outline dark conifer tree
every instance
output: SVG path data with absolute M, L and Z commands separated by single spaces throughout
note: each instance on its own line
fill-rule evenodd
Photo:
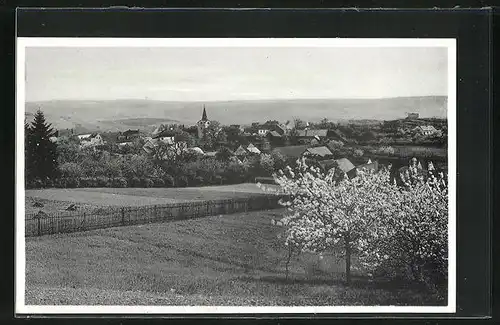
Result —
M 38 110 L 31 125 L 28 129 L 27 133 L 26 162 L 27 175 L 33 180 L 37 179 L 44 183 L 48 180 L 52 180 L 56 177 L 57 169 L 57 157 L 56 144 L 49 139 L 56 134 L 51 125 L 46 122 L 43 112 Z
M 28 122 L 26 120 L 24 126 L 25 149 L 25 181 L 27 182 L 26 186 L 31 183 L 33 179 L 33 175 L 32 174 L 33 168 L 32 163 L 33 161 L 32 156 L 33 150 L 31 149 L 32 147 L 32 141 L 31 128 Z

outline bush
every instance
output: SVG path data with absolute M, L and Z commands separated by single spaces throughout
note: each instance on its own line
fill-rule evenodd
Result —
M 64 178 L 64 184 L 63 182 L 65 188 L 78 188 L 80 186 L 80 182 L 78 178 Z
M 141 182 L 142 187 L 149 188 L 154 186 L 154 183 L 152 179 L 148 178 L 142 178 L 140 184 Z
M 110 179 L 106 177 L 97 177 L 97 183 L 98 187 L 112 187 L 112 183 Z
M 201 176 L 197 176 L 194 178 L 195 184 L 193 185 L 205 185 L 205 181 L 203 177 Z
M 44 187 L 47 188 L 53 188 L 54 186 L 54 181 L 51 179 L 47 178 L 44 182 Z
M 174 178 L 170 175 L 169 174 L 165 174 L 163 178 L 164 184 L 164 186 L 169 187 L 174 187 L 175 183 L 175 182 Z
M 113 187 L 122 188 L 127 187 L 127 180 L 123 177 L 113 178 L 112 183 Z
M 136 177 L 132 177 L 128 182 L 129 187 L 141 187 L 141 182 L 140 178 L 135 176 Z
M 156 177 L 158 178 L 154 178 L 152 179 L 153 181 L 154 187 L 164 187 L 165 185 L 164 179 Z
M 62 178 L 57 179 L 54 183 L 54 186 L 57 188 L 64 188 L 66 187 L 65 180 Z
M 88 186 L 91 187 L 98 187 L 98 181 L 96 177 L 91 177 L 93 178 L 88 178 Z
M 355 149 L 353 153 L 353 156 L 357 158 L 362 157 L 364 153 L 363 151 L 359 149 Z
M 332 152 L 342 148 L 344 145 L 344 143 L 342 141 L 332 140 L 328 142 L 327 146 Z
M 38 179 L 33 180 L 32 183 L 32 188 L 37 188 L 35 189 L 43 188 L 44 186 L 44 184 L 42 180 L 37 178 Z
M 389 146 L 382 146 L 376 151 L 380 154 L 389 155 L 394 155 L 395 153 L 395 149 L 393 147 Z
M 189 183 L 189 181 L 187 177 L 183 175 L 176 178 L 176 185 L 179 187 L 187 187 Z

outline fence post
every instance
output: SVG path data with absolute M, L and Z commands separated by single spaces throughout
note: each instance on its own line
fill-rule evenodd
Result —
M 86 222 L 86 214 L 84 211 L 83 216 L 83 227 L 85 230 Z
M 41 236 L 41 219 L 38 215 L 37 222 L 37 228 L 38 236 Z
M 121 219 L 122 227 L 125 223 L 125 211 L 123 206 L 121 209 Z

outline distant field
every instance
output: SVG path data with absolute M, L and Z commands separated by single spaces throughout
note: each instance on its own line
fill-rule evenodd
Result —
M 255 184 L 249 183 L 247 184 L 185 188 L 91 188 L 26 190 L 26 203 L 25 205 L 26 213 L 33 213 L 41 210 L 47 213 L 52 212 L 64 212 L 67 207 L 73 203 L 78 205 L 80 209 L 91 209 L 96 207 L 109 206 L 136 206 L 163 205 L 173 203 L 240 198 L 244 198 L 252 196 L 266 194 Z M 44 204 L 43 208 L 32 207 L 35 202 L 40 202 Z M 273 185 L 267 185 L 272 189 Z
M 360 273 L 356 274 L 353 285 L 347 288 L 342 282 L 344 263 L 329 256 L 320 261 L 317 256 L 305 254 L 292 260 L 290 270 L 290 279 L 285 279 L 286 248 L 276 236 L 279 230 L 271 224 L 271 219 L 282 217 L 283 209 L 212 217 L 167 223 L 104 229 L 90 232 L 27 238 L 26 243 L 26 304 L 57 305 L 286 305 L 409 305 L 438 304 L 429 293 L 418 288 L 394 283 L 370 282 Z
M 447 148 L 441 148 L 421 146 L 392 146 L 395 150 L 396 155 L 405 156 L 417 155 L 434 156 L 438 157 L 447 158 L 448 152 Z

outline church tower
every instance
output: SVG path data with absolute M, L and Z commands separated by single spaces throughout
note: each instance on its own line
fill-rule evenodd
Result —
M 200 119 L 197 123 L 198 134 L 198 138 L 202 138 L 206 129 L 207 129 L 210 124 L 210 121 L 208 120 L 206 110 L 204 105 L 203 107 L 203 111 L 201 121 Z

